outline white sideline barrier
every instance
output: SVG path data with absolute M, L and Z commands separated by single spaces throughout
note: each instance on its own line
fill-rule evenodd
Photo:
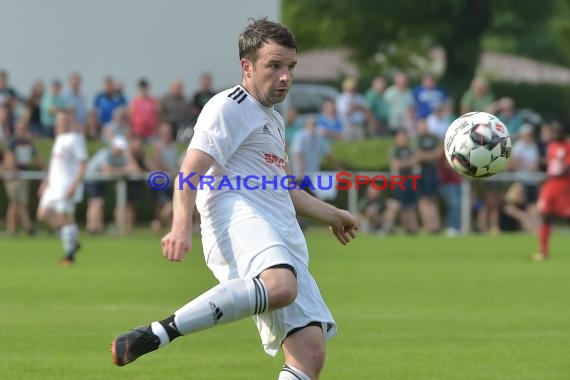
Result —
M 153 172 L 146 172 L 137 175 L 121 176 L 106 174 L 99 174 L 86 178 L 86 180 L 109 181 L 113 181 L 117 183 L 116 190 L 116 203 L 118 214 L 118 228 L 120 233 L 124 233 L 126 224 L 127 184 L 127 180 L 135 180 L 146 181 Z M 538 183 L 544 180 L 547 176 L 543 173 L 527 172 L 503 172 L 491 177 L 476 181 L 480 183 L 489 182 L 506 182 L 523 181 L 529 183 Z M 471 231 L 471 196 L 472 186 L 474 181 L 464 180 L 461 186 L 461 213 L 463 234 Z M 354 185 L 348 190 L 348 210 L 355 214 L 358 212 L 358 193 Z M 26 180 L 43 180 L 45 172 L 41 171 L 23 171 L 19 173 L 19 178 Z M 371 178 L 375 176 L 384 176 L 390 179 L 390 172 L 358 171 L 350 172 L 353 176 L 360 175 L 364 175 Z M 325 192 L 317 195 L 326 198 L 335 198 L 340 190 L 333 189 L 333 192 Z M 317 175 L 324 176 L 331 176 L 334 178 L 337 172 L 327 171 L 310 174 L 312 179 Z M 315 179 L 311 180 L 316 184 Z

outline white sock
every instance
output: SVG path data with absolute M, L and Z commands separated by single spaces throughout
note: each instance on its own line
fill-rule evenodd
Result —
M 300 370 L 287 364 L 285 364 L 279 374 L 278 380 L 311 380 L 311 378 Z
M 152 322 L 150 326 L 153 334 L 160 338 L 160 342 L 161 342 L 159 347 L 161 347 L 166 344 L 170 341 L 168 334 L 164 327 L 158 322 Z
M 78 228 L 76 224 L 69 224 L 71 225 L 66 225 L 61 228 L 60 233 L 60 237 L 65 255 L 70 258 L 76 247 L 77 243 Z
M 265 285 L 261 279 L 255 278 L 248 279 L 235 279 L 219 284 L 188 303 L 174 313 L 174 325 L 164 324 L 167 320 L 151 324 L 152 332 L 159 337 L 163 346 L 170 340 L 167 329 L 175 329 L 177 333 L 183 335 L 203 330 L 219 324 L 225 324 L 267 311 L 268 305 L 268 295 Z

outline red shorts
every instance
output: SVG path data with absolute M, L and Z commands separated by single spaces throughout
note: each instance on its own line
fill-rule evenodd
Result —
M 570 182 L 566 181 L 556 181 L 548 180 L 543 185 L 540 191 L 537 205 L 538 211 L 542 214 L 547 214 L 554 215 L 565 218 L 570 218 Z

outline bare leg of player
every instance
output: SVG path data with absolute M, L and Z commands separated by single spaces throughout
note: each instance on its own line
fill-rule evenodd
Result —
M 320 371 L 323 367 L 325 359 L 325 339 L 321 326 L 309 326 L 296 332 L 288 337 L 283 344 L 283 348 L 285 359 L 285 364 L 279 375 L 278 380 L 318 380 Z

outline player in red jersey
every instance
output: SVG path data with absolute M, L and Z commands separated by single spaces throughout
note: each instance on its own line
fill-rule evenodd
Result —
M 548 177 L 541 188 L 538 201 L 538 210 L 542 218 L 542 221 L 539 232 L 540 251 L 531 257 L 536 261 L 543 261 L 549 258 L 548 248 L 552 223 L 556 217 L 564 218 L 570 221 L 570 142 L 565 140 L 563 125 L 557 122 L 553 122 L 551 126 L 552 128 L 552 138 L 547 147 L 547 173 Z

